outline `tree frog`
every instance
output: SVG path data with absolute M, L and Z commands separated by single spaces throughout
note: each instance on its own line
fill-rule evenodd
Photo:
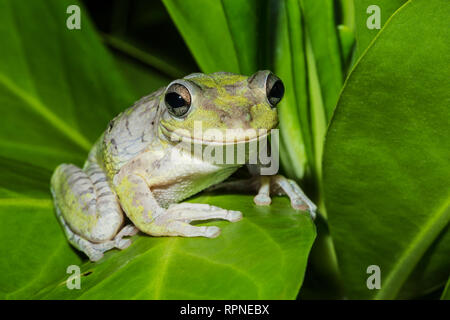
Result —
M 132 242 L 127 238 L 140 231 L 152 236 L 217 237 L 221 231 L 218 227 L 190 225 L 192 221 L 220 219 L 236 222 L 242 218 L 242 213 L 206 204 L 180 202 L 207 188 L 218 186 L 245 163 L 230 163 L 220 164 L 197 156 L 189 149 L 173 141 L 172 137 L 175 132 L 189 141 L 203 146 L 245 143 L 260 138 L 258 131 L 275 129 L 278 123 L 277 106 L 284 94 L 284 85 L 278 77 L 269 71 L 259 71 L 249 77 L 225 72 L 209 74 L 195 73 L 174 81 L 164 88 L 144 97 L 112 120 L 105 131 L 93 146 L 82 169 L 72 164 L 61 164 L 55 170 L 51 179 L 51 191 L 53 195 L 57 216 L 70 243 L 88 256 L 91 261 L 97 261 L 103 257 L 104 252 L 113 248 L 126 249 Z M 255 205 L 269 205 L 271 201 L 270 194 L 285 194 L 290 198 L 292 206 L 297 209 L 308 209 L 312 217 L 317 208 L 306 196 L 295 182 L 277 174 L 266 176 L 257 174 L 248 180 L 223 182 L 223 186 L 235 190 L 255 190 L 257 194 L 254 199 Z M 195 140 L 195 122 L 200 122 L 203 127 L 220 133 L 233 128 L 238 132 L 230 142 L 212 135 L 204 136 L 202 141 Z M 255 129 L 253 136 L 239 134 L 245 129 Z

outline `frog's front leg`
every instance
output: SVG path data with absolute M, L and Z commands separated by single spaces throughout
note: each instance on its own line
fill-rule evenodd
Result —
M 153 236 L 174 236 L 195 237 L 199 236 L 211 238 L 217 237 L 220 233 L 220 228 L 213 226 L 193 226 L 189 222 L 202 220 L 219 219 L 227 220 L 231 222 L 239 221 L 242 217 L 241 212 L 224 209 L 206 204 L 186 203 L 172 204 L 167 209 L 163 208 L 159 205 L 145 179 L 137 174 L 132 174 L 122 177 L 118 176 L 116 180 L 116 190 L 121 202 L 123 209 L 132 222 L 143 232 Z
M 286 194 L 290 198 L 291 206 L 295 209 L 304 210 L 308 210 L 312 218 L 315 219 L 317 207 L 306 195 L 296 182 L 281 175 L 276 175 L 272 176 L 258 176 L 255 178 L 260 180 L 258 191 L 258 194 L 253 198 L 256 205 L 268 205 L 271 203 L 270 192 L 272 189 L 277 194 Z

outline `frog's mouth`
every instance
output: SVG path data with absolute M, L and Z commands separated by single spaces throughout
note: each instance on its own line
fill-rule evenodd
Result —
M 270 131 L 265 129 L 228 129 L 224 130 L 214 129 L 210 129 L 200 132 L 195 132 L 192 134 L 187 130 L 172 130 L 161 124 L 160 127 L 161 132 L 169 141 L 176 142 L 181 142 L 189 144 L 196 144 L 216 146 L 223 146 L 260 141 L 266 139 L 270 136 Z

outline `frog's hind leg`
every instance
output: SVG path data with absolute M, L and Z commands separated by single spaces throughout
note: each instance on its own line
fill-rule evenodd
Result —
M 76 234 L 72 231 L 67 223 L 63 217 L 59 208 L 58 205 L 55 205 L 56 210 L 56 214 L 63 228 L 67 238 L 69 242 L 76 248 L 81 251 L 85 253 L 91 261 L 97 261 L 103 257 L 103 252 L 104 252 L 113 248 L 114 244 L 111 240 L 103 243 L 98 243 L 98 244 L 91 242 Z
M 92 262 L 102 258 L 104 252 L 113 248 L 124 249 L 130 245 L 130 240 L 121 238 L 137 233 L 137 229 L 132 226 L 126 226 L 119 232 L 124 220 L 123 213 L 115 195 L 109 186 L 105 175 L 97 164 L 88 161 L 84 170 L 69 164 L 62 164 L 55 171 L 51 180 L 51 189 L 54 199 L 57 216 L 63 227 L 69 242 L 75 247 L 86 254 Z
M 286 195 L 291 199 L 291 206 L 295 209 L 308 210 L 312 218 L 315 219 L 316 215 L 317 207 L 305 194 L 295 181 L 288 179 L 281 175 L 265 176 L 260 176 L 256 175 L 248 179 L 227 181 L 226 181 L 208 188 L 207 191 L 214 191 L 220 189 L 241 192 L 246 192 L 250 190 L 257 190 L 257 195 L 253 198 L 256 205 L 271 205 L 271 194 Z

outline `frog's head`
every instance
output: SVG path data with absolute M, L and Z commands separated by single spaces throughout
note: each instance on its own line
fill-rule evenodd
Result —
M 247 142 L 265 135 L 278 125 L 278 120 L 276 107 L 285 93 L 282 81 L 270 71 L 259 71 L 250 77 L 224 72 L 219 72 L 207 75 L 199 73 L 195 73 L 178 80 L 173 81 L 168 85 L 161 98 L 160 106 L 162 110 L 160 125 L 161 132 L 168 138 L 176 137 L 190 140 L 196 142 L 199 135 L 198 129 L 202 130 L 202 144 L 217 143 L 226 143 Z M 228 138 L 229 131 L 233 132 L 232 140 Z

